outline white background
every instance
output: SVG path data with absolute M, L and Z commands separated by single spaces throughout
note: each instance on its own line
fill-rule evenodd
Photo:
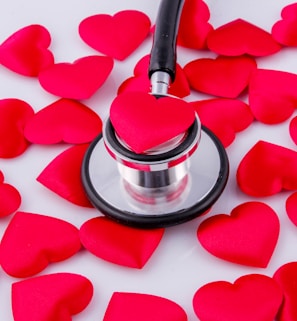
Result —
M 102 320 L 108 301 L 114 291 L 125 291 L 154 294 L 168 298 L 181 305 L 187 313 L 189 320 L 197 320 L 192 307 L 192 298 L 197 289 L 208 282 L 219 280 L 233 281 L 244 274 L 259 273 L 271 276 L 282 264 L 297 260 L 297 227 L 290 222 L 285 212 L 285 201 L 290 193 L 283 194 L 264 199 L 279 215 L 281 226 L 279 241 L 269 265 L 266 269 L 251 268 L 229 263 L 214 257 L 205 251 L 196 239 L 196 231 L 199 224 L 204 218 L 199 218 L 183 225 L 167 229 L 160 245 L 144 268 L 140 270 L 121 267 L 104 261 L 84 251 L 63 262 L 50 265 L 42 274 L 57 272 L 70 272 L 79 273 L 91 279 L 95 289 L 93 300 L 86 310 L 72 318 L 76 321 L 89 321 Z M 52 37 L 51 49 L 54 54 L 56 62 L 71 62 L 81 57 L 98 53 L 83 43 L 78 34 L 78 25 L 86 17 L 100 13 L 112 14 L 125 9 L 133 9 L 140 10 L 147 14 L 154 23 L 160 1 L 112 0 L 11 0 L 0 3 L 0 43 L 18 29 L 31 24 L 42 24 L 48 29 Z M 80 208 L 60 198 L 37 182 L 36 178 L 51 160 L 69 146 L 33 146 L 20 157 L 8 160 L 0 159 L 0 168 L 4 173 L 6 182 L 15 186 L 20 192 L 23 198 L 20 210 L 59 217 L 69 221 L 79 228 L 83 222 L 99 214 L 95 209 Z M 266 126 L 255 122 L 249 129 L 237 135 L 237 139 L 227 150 L 230 160 L 230 177 L 226 190 L 208 215 L 228 213 L 238 204 L 254 199 L 242 193 L 236 186 L 235 175 L 238 163 L 248 150 L 260 139 L 283 145 L 296 150 L 296 146 L 289 137 L 288 121 L 280 125 Z M 207 0 L 211 13 L 210 21 L 215 28 L 237 18 L 243 18 L 269 31 L 274 23 L 280 19 L 280 12 L 283 7 L 293 2 L 285 0 L 251 0 L 247 1 L 231 0 L 220 1 L 214 0 Z M 135 63 L 150 51 L 152 38 L 148 38 L 139 49 L 123 62 L 116 62 L 112 73 L 106 82 L 92 98 L 84 102 L 105 119 L 107 116 L 110 103 L 115 97 L 117 89 L 121 82 L 132 75 Z M 19 98 L 29 103 L 36 111 L 55 101 L 57 98 L 45 92 L 36 79 L 20 76 L 0 66 L 0 98 Z M 286 48 L 274 56 L 258 59 L 258 67 L 297 72 L 297 49 Z M 0 269 L 0 321 L 12 321 L 10 294 L 11 284 L 19 280 L 9 277 Z M 202 57 L 215 56 L 205 52 L 178 48 L 178 61 L 182 66 L 192 60 Z M 0 238 L 11 218 L 0 219 Z M 207 97 L 193 92 L 186 100 L 190 101 Z

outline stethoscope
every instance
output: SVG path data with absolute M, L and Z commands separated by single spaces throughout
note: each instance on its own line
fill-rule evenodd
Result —
M 229 164 L 226 152 L 218 138 L 208 129 L 202 126 L 198 117 L 186 132 L 155 148 L 143 154 L 136 154 L 119 138 L 109 118 L 103 128 L 103 132 L 91 143 L 85 155 L 82 166 L 82 181 L 87 195 L 92 203 L 101 213 L 118 222 L 127 225 L 140 228 L 154 228 L 165 227 L 180 224 L 195 218 L 209 210 L 222 193 L 227 182 L 229 171 Z M 154 35 L 154 39 L 150 58 L 149 75 L 152 89 L 150 93 L 159 99 L 168 95 L 168 87 L 175 77 L 176 57 L 176 40 L 181 11 L 183 6 L 183 0 L 163 0 L 159 9 Z

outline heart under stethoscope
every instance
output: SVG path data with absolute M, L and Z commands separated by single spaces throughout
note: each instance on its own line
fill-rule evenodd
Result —
M 118 136 L 110 120 L 105 123 L 102 134 L 97 137 L 91 144 L 84 157 L 82 168 L 82 182 L 89 199 L 96 208 L 105 215 L 123 224 L 141 228 L 154 228 L 165 227 L 180 224 L 190 220 L 206 212 L 216 201 L 223 191 L 227 182 L 229 173 L 229 164 L 226 152 L 218 138 L 208 128 L 202 127 L 198 115 L 194 122 L 187 131 L 157 147 L 142 154 L 134 153 Z M 163 0 L 159 9 L 150 58 L 149 75 L 152 87 L 151 94 L 159 99 L 168 96 L 168 87 L 175 77 L 176 55 L 176 40 L 180 17 L 184 0 Z

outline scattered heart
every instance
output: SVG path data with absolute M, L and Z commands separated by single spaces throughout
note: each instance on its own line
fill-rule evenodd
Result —
M 295 144 L 297 145 L 297 117 L 295 117 L 291 119 L 289 126 L 289 132 L 290 136 Z
M 85 43 L 94 49 L 104 54 L 120 61 L 124 60 L 135 51 L 150 33 L 151 22 L 147 15 L 139 11 L 133 10 L 125 10 L 117 13 L 113 16 L 106 14 L 99 14 L 85 18 L 79 25 L 79 32 L 80 36 Z
M 41 85 L 46 91 L 54 95 L 66 98 L 79 100 L 88 99 L 102 86 L 112 71 L 114 63 L 112 58 L 105 56 L 85 56 L 71 63 L 59 63 L 53 64 L 47 68 L 44 69 L 39 73 L 38 78 Z
M 67 259 L 77 253 L 81 247 L 78 230 L 76 227 L 69 223 L 60 219 L 43 215 L 23 212 L 17 212 L 13 217 L 3 235 L 0 247 L 0 262 L 3 269 L 7 274 L 14 277 L 23 278 L 35 275 L 45 269 L 51 263 L 62 261 Z
M 293 222 L 297 227 L 297 192 L 292 193 L 287 199 L 286 204 L 286 212 L 288 216 L 292 223 Z

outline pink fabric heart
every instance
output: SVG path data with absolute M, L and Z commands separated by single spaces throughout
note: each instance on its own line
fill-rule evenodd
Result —
M 147 93 L 151 91 L 151 82 L 148 76 L 148 72 L 149 62 L 150 56 L 144 56 L 136 65 L 134 69 L 134 76 L 127 79 L 121 84 L 118 90 L 118 94 L 129 91 L 130 92 L 139 91 Z M 176 66 L 176 76 L 174 82 L 170 85 L 168 90 L 168 94 L 178 97 L 182 98 L 187 96 L 190 94 L 190 90 L 189 85 L 183 70 L 181 66 L 178 63 Z
M 13 186 L 5 182 L 4 181 L 4 176 L 2 171 L 0 169 L 0 217 L 4 217 L 12 214 L 20 207 L 22 199 L 20 194 L 18 190 Z
M 270 196 L 280 192 L 283 190 L 297 190 L 297 152 L 287 148 L 264 141 L 260 141 L 254 145 L 243 158 L 240 163 L 237 170 L 237 181 L 240 188 L 246 194 L 257 197 Z
M 80 249 L 81 245 L 77 228 L 71 224 L 60 219 L 43 215 L 23 212 L 17 212 L 12 219 L 4 233 L 0 247 L 0 260 L 3 270 L 8 274 L 14 277 L 24 278 L 35 275 L 45 269 L 51 263 L 63 261 L 77 253 Z
M 15 72 L 25 76 L 29 76 L 34 77 L 38 75 L 40 71 L 54 63 L 54 58 L 52 53 L 48 48 L 51 42 L 51 38 L 50 34 L 46 28 L 40 25 L 29 25 L 17 31 L 4 41 L 0 46 L 0 64 Z
M 270 321 L 274 320 L 282 302 L 283 296 L 282 291 L 274 280 L 268 276 L 257 274 L 249 274 L 238 278 L 233 284 L 226 281 L 217 281 L 209 283 L 203 286 L 196 292 L 193 300 L 193 304 L 195 312 L 200 321 L 249 321 L 253 320 L 262 321 Z
M 254 25 L 249 22 L 242 19 L 236 19 L 210 32 L 207 39 L 208 48 L 212 51 L 220 55 L 231 56 L 239 56 L 247 54 L 252 56 L 259 57 L 266 56 L 277 53 L 282 47 L 273 38 L 271 34 L 255 25 Z
M 66 98 L 81 100 L 90 98 L 103 84 L 112 71 L 114 63 L 112 58 L 104 56 L 85 56 L 71 63 L 56 63 L 44 69 L 39 73 L 38 78 L 41 85 L 45 90 L 54 95 Z
M 208 94 L 228 98 L 236 98 L 247 88 L 252 73 L 257 67 L 256 63 L 254 59 L 246 56 L 238 57 L 224 57 L 220 56 L 215 59 L 207 58 L 203 58 L 192 61 L 185 65 L 184 68 L 185 73 L 191 87 L 195 90 Z
M 213 26 L 209 23 L 210 15 L 209 9 L 207 5 L 204 1 L 200 0 L 187 0 L 184 4 L 181 16 L 180 21 L 177 40 L 178 45 L 188 48 L 195 49 L 206 49 L 206 40 L 209 32 L 213 30 Z
M 84 156 L 89 144 L 83 144 L 81 145 L 77 145 L 69 148 L 63 152 L 50 162 L 45 169 L 41 172 L 37 178 L 37 181 L 58 195 L 72 203 L 84 207 L 93 208 L 85 193 L 81 180 L 81 167 Z
M 191 126 L 195 119 L 195 112 L 192 106 L 188 103 L 182 100 L 170 97 L 163 97 L 158 99 L 151 95 L 146 93 L 136 92 L 127 92 L 116 97 L 111 106 L 110 113 L 110 119 L 119 137 L 125 141 L 135 153 L 142 153 L 165 142 L 187 130 Z
M 297 192 L 292 193 L 287 199 L 286 204 L 286 212 L 289 218 L 293 224 L 297 226 Z
M 297 145 L 297 117 L 295 117 L 291 119 L 289 126 L 289 132 L 290 136 L 295 144 Z
M 257 69 L 251 76 L 249 87 L 249 104 L 252 112 L 257 120 L 266 124 L 274 124 L 282 122 L 288 119 L 292 114 L 296 108 L 297 100 L 296 88 L 297 84 L 297 74 L 274 70 Z
M 248 266 L 252 266 L 264 268 L 268 265 L 273 253 L 279 237 L 280 225 L 278 217 L 274 210 L 264 203 L 258 202 L 248 202 L 240 205 L 233 209 L 230 215 L 224 214 L 215 215 L 207 219 L 200 224 L 197 233 L 198 239 L 202 246 L 209 252 L 215 256 L 228 261 Z
M 297 27 L 297 3 L 293 3 L 284 7 L 281 13 L 281 15 L 282 19 L 278 21 L 273 25 L 272 30 L 271 32 L 274 39 L 282 45 L 296 47 L 297 45 L 297 31 L 296 33 Z
M 85 222 L 80 229 L 80 238 L 82 243 L 86 249 L 96 256 L 110 262 L 123 266 L 141 269 L 148 261 L 158 246 L 164 234 L 164 229 L 143 230 L 121 225 L 105 217 L 97 217 Z
M 17 99 L 13 98 L 9 98 L 0 100 L 0 158 L 11 158 L 16 157 L 20 155 L 25 152 L 29 145 L 29 142 L 25 139 L 24 134 L 24 128 L 29 119 L 33 117 L 34 111 L 31 106 L 24 101 Z
M 24 131 L 25 138 L 32 143 L 41 144 L 53 144 L 63 142 L 73 144 L 79 144 L 91 142 L 102 130 L 102 120 L 97 114 L 85 105 L 76 101 L 62 98 L 47 106 L 36 113 L 26 124 Z
M 99 14 L 85 18 L 79 25 L 79 32 L 80 36 L 85 43 L 94 49 L 108 56 L 121 61 L 127 58 L 130 54 L 136 50 L 148 35 L 150 31 L 151 23 L 149 17 L 145 14 L 139 11 L 133 10 L 125 10 L 117 13 L 113 16 L 105 14 Z
M 273 278 L 278 284 L 283 292 L 284 296 L 284 300 L 279 312 L 277 320 L 282 321 L 295 321 L 297 318 L 297 277 L 296 279 L 297 271 L 297 262 L 291 262 L 281 266 L 274 274 Z
M 103 321 L 136 321 L 140 320 L 145 321 L 159 320 L 166 321 L 187 321 L 187 316 L 183 308 L 174 302 L 165 298 L 153 295 L 136 293 L 120 292 L 115 292 L 110 299 Z
M 211 99 L 207 100 L 196 101 L 191 103 L 195 109 L 199 117 L 202 124 L 213 131 L 216 136 L 220 139 L 224 146 L 224 147 L 228 147 L 235 139 L 237 133 L 242 131 L 246 129 L 253 122 L 254 118 L 252 114 L 248 105 L 243 102 L 239 100 L 227 99 Z
M 44 275 L 23 280 L 12 284 L 12 308 L 13 316 L 15 321 L 30 321 L 34 320 L 45 321 L 61 321 L 72 320 L 72 316 L 82 312 L 89 304 L 93 296 L 93 285 L 87 278 L 81 275 L 70 273 L 58 273 L 52 274 Z

